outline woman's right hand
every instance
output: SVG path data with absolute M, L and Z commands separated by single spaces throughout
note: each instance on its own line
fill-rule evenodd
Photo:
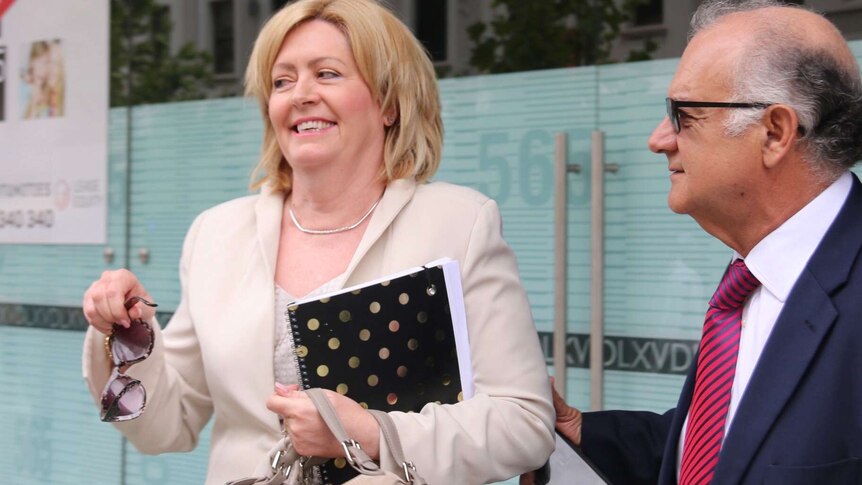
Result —
M 129 327 L 131 319 L 138 319 L 149 320 L 154 314 L 156 310 L 139 302 L 127 311 L 124 305 L 128 297 L 139 296 L 151 301 L 152 299 L 133 273 L 125 269 L 111 271 L 104 271 L 100 278 L 92 283 L 84 295 L 82 305 L 84 315 L 90 325 L 103 334 L 110 334 L 113 324 L 117 323 L 125 327 Z

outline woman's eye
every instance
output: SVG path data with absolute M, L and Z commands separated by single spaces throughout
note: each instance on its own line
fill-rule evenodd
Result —
M 330 79 L 334 78 L 339 77 L 338 73 L 334 71 L 325 70 L 320 72 L 319 71 L 318 76 L 323 79 Z
M 289 86 L 290 82 L 288 79 L 282 78 L 278 78 L 273 81 L 273 88 L 277 90 L 282 89 L 283 89 Z

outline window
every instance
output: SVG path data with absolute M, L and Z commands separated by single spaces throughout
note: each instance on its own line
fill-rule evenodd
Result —
M 447 45 L 448 30 L 447 26 L 448 0 L 415 0 L 415 34 L 429 52 L 434 62 L 446 61 L 448 56 Z
M 632 24 L 636 26 L 654 25 L 663 23 L 663 0 L 646 0 L 638 4 L 635 8 L 634 16 Z
M 234 34 L 234 25 L 233 4 L 232 0 L 217 0 L 210 3 L 213 46 L 214 70 L 215 74 L 231 74 L 235 72 Z

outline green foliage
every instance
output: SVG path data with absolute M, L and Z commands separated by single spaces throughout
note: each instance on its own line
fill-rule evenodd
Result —
M 626 62 L 631 62 L 649 60 L 651 59 L 651 53 L 658 49 L 658 44 L 653 38 L 648 38 L 644 40 L 644 45 L 642 49 L 636 49 L 629 52 Z
M 207 52 L 197 50 L 191 43 L 185 44 L 174 56 L 170 52 L 170 36 L 172 28 L 168 9 L 152 0 L 111 0 L 111 106 L 133 105 L 205 98 L 208 90 L 213 82 L 212 58 Z
M 492 5 L 496 8 L 503 7 L 503 13 L 498 15 L 488 24 L 480 22 L 472 25 L 467 29 L 474 46 L 471 57 L 471 64 L 483 72 L 497 73 L 606 63 L 610 61 L 612 42 L 619 36 L 621 27 L 632 18 L 635 8 L 645 0 L 539 0 L 532 1 L 513 0 L 493 0 Z M 649 58 L 649 54 L 658 46 L 650 39 L 642 49 L 633 54 L 640 59 Z

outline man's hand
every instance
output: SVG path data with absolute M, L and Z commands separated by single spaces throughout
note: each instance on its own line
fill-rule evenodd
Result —
M 556 417 L 556 421 L 555 426 L 558 432 L 570 440 L 576 446 L 581 447 L 581 436 L 582 414 L 579 410 L 566 404 L 564 400 L 558 393 L 554 387 L 554 378 L 551 376 L 551 387 Z

